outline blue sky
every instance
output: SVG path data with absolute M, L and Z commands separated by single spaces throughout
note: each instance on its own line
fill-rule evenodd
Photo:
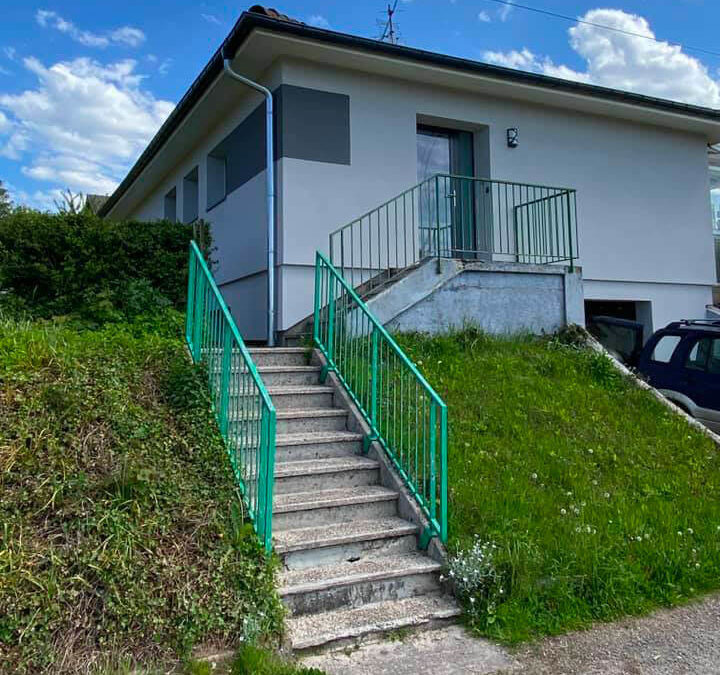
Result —
M 0 179 L 9 186 L 15 202 L 50 209 L 59 190 L 68 187 L 77 192 L 111 192 L 232 26 L 245 4 L 180 0 L 111 2 L 4 0 L 0 28 Z M 720 108 L 720 57 L 542 16 L 517 7 L 510 9 L 490 0 L 401 0 L 397 16 L 402 44 L 593 83 Z M 620 0 L 600 3 L 581 0 L 516 0 L 525 4 L 642 34 L 720 52 L 716 39 L 720 16 L 718 0 Z M 308 23 L 368 37 L 377 37 L 384 2 L 334 2 L 327 0 L 280 0 L 272 4 L 282 11 Z

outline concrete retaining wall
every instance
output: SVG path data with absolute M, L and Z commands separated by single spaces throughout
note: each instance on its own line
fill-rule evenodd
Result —
M 443 260 L 438 274 L 436 261 L 431 260 L 369 301 L 368 305 L 373 313 L 389 328 L 396 331 L 416 331 L 430 333 L 441 333 L 471 324 L 493 334 L 510 334 L 528 332 L 537 334 L 553 332 L 570 323 L 584 324 L 584 305 L 581 270 L 559 266 L 504 263 L 470 263 L 457 260 Z

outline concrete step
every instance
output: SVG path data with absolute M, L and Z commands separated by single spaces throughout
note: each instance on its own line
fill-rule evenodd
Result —
M 397 515 L 398 492 L 378 485 L 360 486 L 362 487 L 273 495 L 273 531 L 278 531 L 359 520 L 381 519 Z
M 278 462 L 276 454 L 274 495 L 302 492 L 313 492 L 317 493 L 323 490 L 345 489 L 371 485 L 379 483 L 380 474 L 378 462 L 362 456 L 350 455 L 345 457 L 316 459 L 301 461 Z
M 397 517 L 364 521 L 342 522 L 325 525 L 281 531 L 274 531 L 275 547 L 276 551 L 282 558 L 285 568 L 289 570 L 328 565 L 343 561 L 356 560 L 408 552 L 416 550 L 418 527 L 412 523 Z
M 269 366 L 299 366 L 308 365 L 310 350 L 303 347 L 275 347 L 269 348 L 265 347 L 263 348 L 253 348 L 249 349 L 250 354 L 254 362 L 258 368 Z
M 294 616 L 361 606 L 365 604 L 395 600 L 439 592 L 439 584 L 437 576 L 443 565 L 420 553 L 411 553 L 402 555 L 386 556 L 304 570 L 286 571 L 281 576 L 280 596 Z
M 370 604 L 355 608 L 291 617 L 287 621 L 288 632 L 292 647 L 296 651 L 313 648 L 331 646 L 353 641 L 371 634 L 381 634 L 408 628 L 429 627 L 447 622 L 460 615 L 460 609 L 451 598 L 439 594 L 421 596 Z
M 297 410 L 329 408 L 333 407 L 334 389 L 332 386 L 325 386 L 316 384 L 313 385 L 273 387 L 268 389 L 268 392 L 276 410 Z
M 325 431 L 323 432 L 309 432 L 293 434 L 280 434 L 276 436 L 276 463 L 289 462 L 352 456 L 361 453 L 363 434 L 346 431 Z
M 265 366 L 258 368 L 258 372 L 266 387 L 291 386 L 300 386 L 314 384 L 318 384 L 321 370 L 320 366 L 301 365 L 297 366 L 284 366 Z
M 277 435 L 312 433 L 332 431 L 346 431 L 348 414 L 346 410 L 333 408 L 312 410 L 281 410 L 276 412 L 276 431 Z

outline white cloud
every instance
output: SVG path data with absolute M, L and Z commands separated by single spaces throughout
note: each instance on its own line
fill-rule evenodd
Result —
M 58 63 L 48 68 L 35 58 L 24 59 L 24 66 L 38 78 L 37 87 L 15 95 L 0 95 L 0 107 L 3 111 L 5 142 L 0 135 L 0 154 L 12 159 L 29 158 L 21 171 L 31 179 L 50 183 L 55 189 L 69 187 L 72 191 L 110 193 L 174 107 L 170 102 L 157 99 L 141 87 L 143 76 L 137 73 L 135 60 L 123 60 L 106 66 L 85 57 Z
M 6 46 L 2 48 L 5 55 L 9 60 L 14 61 L 17 53 L 15 48 L 11 46 Z
M 505 4 L 500 7 L 498 11 L 498 16 L 502 22 L 508 21 L 507 20 L 514 9 L 511 4 Z
M 78 28 L 75 24 L 61 17 L 57 12 L 42 9 L 37 11 L 35 17 L 37 22 L 41 27 L 54 29 L 67 35 L 72 39 L 79 43 L 89 47 L 105 48 L 111 45 L 116 45 L 136 47 L 145 42 L 146 36 L 140 29 L 129 26 L 120 27 L 105 34 L 96 33 Z
M 209 23 L 216 25 L 221 25 L 222 23 L 218 17 L 212 14 L 201 13 L 201 17 Z
M 487 23 L 487 22 L 491 22 L 491 18 L 488 12 L 483 10 L 478 13 L 478 19 L 479 21 Z
M 646 36 L 638 37 L 579 23 L 569 29 L 570 45 L 586 62 L 584 70 L 576 70 L 563 65 L 556 65 L 548 56 L 539 56 L 526 48 L 504 52 L 484 52 L 483 59 L 495 64 L 537 72 L 553 76 L 715 108 L 720 107 L 720 83 L 710 75 L 707 68 L 697 59 L 684 53 L 681 47 L 652 39 L 655 35 L 644 18 L 618 10 L 608 9 L 595 9 L 584 14 L 583 20 Z
M 307 19 L 307 23 L 315 27 L 325 29 L 329 29 L 330 25 L 329 21 L 322 15 L 316 14 L 317 15 L 312 15 Z

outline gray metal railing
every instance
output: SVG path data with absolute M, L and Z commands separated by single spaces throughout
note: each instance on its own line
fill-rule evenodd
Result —
M 458 258 L 469 260 L 542 264 L 567 263 L 572 267 L 577 257 L 577 218 L 575 189 L 552 187 L 438 173 L 330 234 L 329 249 L 331 263 L 340 269 L 344 277 L 364 293 L 394 277 L 403 270 L 429 258 Z

